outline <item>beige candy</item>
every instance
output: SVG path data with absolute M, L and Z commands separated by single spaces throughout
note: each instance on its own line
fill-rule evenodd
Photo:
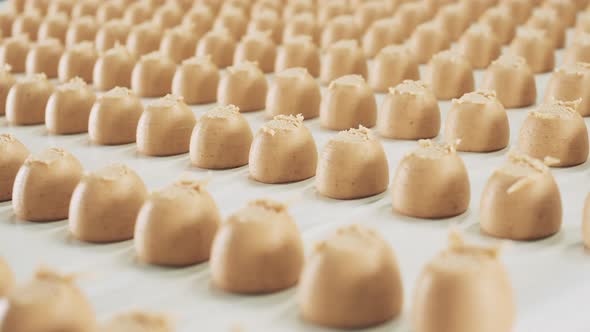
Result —
M 123 4 L 115 0 L 108 1 L 104 1 L 97 9 L 96 16 L 97 21 L 103 24 L 112 20 L 117 19 L 122 17 L 125 9 Z
M 273 72 L 277 53 L 277 48 L 270 36 L 269 32 L 261 32 L 255 31 L 245 35 L 237 45 L 235 50 L 233 63 L 238 64 L 245 61 L 250 61 L 257 62 L 261 70 L 265 73 Z
M 230 215 L 220 228 L 212 244 L 210 265 L 212 283 L 217 287 L 229 292 L 259 294 L 276 292 L 293 286 L 298 282 L 304 261 L 303 243 L 297 225 L 284 204 L 268 200 L 256 200 Z
M 53 93 L 49 98 L 45 110 L 45 121 L 47 129 L 49 133 L 58 135 L 83 133 L 88 131 L 89 113 L 96 99 L 96 96 L 92 88 L 85 83 L 82 79 L 76 77 L 68 82 L 57 87 Z
M 91 84 L 93 80 L 93 69 L 98 58 L 98 54 L 92 42 L 82 42 L 66 49 L 59 60 L 58 69 L 58 79 L 62 82 L 66 82 L 75 77 L 79 77 Z
M 284 4 L 283 10 L 282 15 L 283 13 L 283 19 L 288 18 L 292 18 L 297 16 L 301 14 L 309 14 L 315 17 L 316 3 L 312 0 L 290 0 Z
M 206 112 L 201 118 L 193 130 L 190 145 L 190 157 L 192 165 L 206 169 L 228 169 L 243 166 L 248 164 L 249 152 L 253 137 L 252 131 L 247 121 L 236 106 L 232 105 L 218 106 Z
M 334 130 L 343 130 L 359 126 L 372 127 L 376 124 L 377 111 L 376 100 L 371 88 L 360 75 L 345 75 L 331 82 L 328 88 L 327 93 L 323 96 L 320 108 L 320 125 L 324 128 Z
M 284 42 L 278 50 L 275 65 L 275 71 L 280 72 L 288 68 L 301 67 L 306 68 L 309 73 L 314 77 L 318 76 L 320 72 L 320 54 L 319 50 L 310 37 L 305 35 L 296 36 L 290 37 L 286 40 Z
M 138 258 L 145 263 L 168 266 L 185 266 L 199 263 L 209 260 L 212 242 L 220 224 L 220 212 L 215 202 L 206 189 L 204 183 L 190 180 L 183 180 L 158 191 L 151 193 L 140 209 L 135 230 L 135 248 Z
M 358 199 L 379 194 L 386 190 L 389 182 L 389 174 L 387 158 L 382 145 L 377 137 L 368 129 L 361 125 L 358 129 L 351 129 L 339 132 L 336 136 L 330 139 L 320 154 L 316 176 L 316 189 L 322 195 L 336 199 Z
M 318 117 L 320 112 L 320 103 L 321 97 L 320 86 L 305 68 L 299 68 L 295 67 L 280 72 L 275 75 L 266 98 L 266 108 L 265 115 L 270 118 L 280 114 L 287 115 L 295 115 L 300 114 L 306 119 Z
M 23 13 L 24 12 L 38 11 L 41 15 L 45 15 L 47 12 L 49 4 L 49 0 L 26 0 L 25 3 L 24 9 Z
M 572 42 L 566 50 L 564 56 L 563 64 L 574 64 L 578 62 L 590 62 L 590 33 L 584 32 L 580 32 L 575 34 Z
M 348 329 L 369 327 L 391 320 L 401 313 L 403 305 L 403 288 L 397 259 L 391 247 L 383 237 L 374 230 L 360 225 L 351 225 L 337 230 L 325 240 L 317 244 L 308 258 L 301 276 L 297 297 L 299 309 L 303 319 L 316 324 L 334 328 Z
M 6 100 L 6 118 L 8 122 L 14 125 L 32 125 L 45 123 L 45 108 L 48 100 L 54 89 L 52 83 L 47 80 L 45 74 L 33 74 L 25 77 L 14 84 L 9 91 Z
M 529 112 L 519 131 L 519 148 L 522 152 L 539 159 L 548 161 L 552 167 L 567 167 L 582 164 L 587 160 L 589 151 L 588 132 L 583 118 L 576 110 L 580 101 L 553 101 L 543 104 L 536 110 Z
M 457 51 L 464 55 L 475 69 L 482 69 L 488 67 L 492 61 L 496 59 L 501 53 L 501 44 L 490 27 L 483 24 L 472 24 L 462 36 L 458 42 Z
M 457 153 L 453 145 L 436 143 L 429 140 L 419 140 L 419 148 L 405 155 L 398 165 L 391 185 L 393 210 L 404 215 L 419 218 L 434 219 L 452 217 L 463 213 L 467 210 L 470 200 L 470 183 L 465 165 Z
M 12 25 L 18 13 L 12 10 L 0 10 L 0 30 L 1 34 L 3 37 L 7 37 L 12 35 Z
M 58 39 L 50 39 L 40 40 L 31 47 L 26 57 L 25 70 L 27 74 L 44 73 L 50 78 L 56 78 L 58 73 L 58 67 L 59 61 L 64 51 L 64 47 Z
M 441 124 L 441 115 L 436 97 L 429 86 L 420 81 L 405 80 L 389 90 L 389 93 L 385 96 L 379 109 L 377 125 L 377 130 L 381 136 L 394 139 L 407 139 L 412 140 L 419 139 L 432 138 L 437 136 L 439 132 Z
M 430 11 L 422 2 L 418 1 L 411 1 L 403 3 L 399 6 L 393 15 L 393 18 L 399 22 L 403 32 L 404 36 L 410 36 L 412 32 L 418 25 L 427 21 L 430 19 Z
M 72 8 L 71 17 L 73 18 L 77 18 L 85 16 L 94 16 L 100 4 L 100 0 L 85 0 L 83 1 L 79 1 L 75 2 Z
M 88 131 L 90 139 L 94 143 L 102 145 L 114 145 L 132 143 L 136 141 L 136 134 L 137 126 L 143 110 L 143 106 L 140 99 L 128 89 L 117 87 L 109 91 L 98 97 L 90 112 Z
M 576 21 L 576 17 L 578 9 L 575 1 L 567 0 L 545 0 L 543 3 L 543 7 L 549 8 L 555 11 L 560 21 L 567 27 L 571 27 L 575 25 Z
M 536 97 L 536 85 L 534 75 L 530 67 L 524 58 L 520 56 L 512 54 L 503 54 L 488 67 L 484 75 L 482 86 L 483 89 L 488 89 L 496 91 L 497 97 L 505 108 L 516 108 L 529 106 L 535 103 Z
M 248 19 L 243 11 L 237 8 L 233 7 L 226 7 L 226 10 L 224 10 L 219 14 L 215 20 L 213 25 L 213 29 L 227 29 L 235 40 L 239 40 L 245 33 L 247 29 Z
M 12 0 L 8 5 L 8 10 L 13 12 L 18 13 L 23 12 L 25 9 L 26 1 L 28 0 Z
M 585 12 L 580 12 L 578 15 L 577 22 L 575 27 L 575 31 L 576 35 L 579 33 L 589 33 L 590 31 L 590 12 L 588 11 L 583 11 Z
M 480 17 L 487 9 L 497 4 L 498 0 L 460 0 L 459 2 L 464 8 L 468 15 L 469 21 L 473 21 Z
M 93 70 L 93 83 L 95 88 L 100 91 L 106 91 L 116 87 L 131 87 L 131 78 L 133 69 L 135 65 L 135 57 L 123 46 L 117 45 L 101 54 L 96 61 Z
M 96 34 L 95 40 L 95 44 L 97 51 L 101 52 L 105 52 L 113 47 L 118 44 L 124 44 L 126 41 L 132 26 L 123 20 L 119 19 L 117 20 L 112 20 L 103 24 L 99 29 Z
M 122 18 L 129 24 L 133 26 L 143 23 L 151 19 L 153 15 L 154 8 L 148 2 L 144 1 L 139 1 L 131 4 L 126 8 Z
M 285 23 L 282 40 L 284 42 L 295 36 L 299 36 L 303 35 L 308 36 L 318 45 L 320 41 L 320 35 L 321 29 L 319 25 L 318 21 L 315 16 L 311 13 L 306 12 L 294 16 L 288 19 Z
M 499 258 L 499 248 L 489 248 L 466 244 L 460 235 L 451 233 L 449 247 L 438 254 L 423 269 L 416 283 L 412 313 L 413 330 L 417 332 L 507 332 L 512 331 L 515 319 L 515 303 L 508 273 Z
M 69 19 L 64 13 L 58 13 L 60 14 L 45 17 L 40 24 L 38 31 L 38 39 L 40 42 L 46 39 L 55 38 L 59 40 L 64 45 L 66 40 L 66 35 L 69 25 Z
M 163 34 L 162 28 L 158 25 L 152 22 L 146 22 L 135 26 L 131 30 L 127 38 L 126 45 L 131 54 L 135 55 L 136 57 L 153 52 L 159 49 Z
M 30 154 L 27 148 L 18 140 L 10 134 L 0 134 L 0 202 L 8 201 L 12 199 L 13 186 L 17 172 L 23 164 L 26 159 Z M 0 297 L 3 297 L 2 274 L 0 271 Z
M 76 2 L 75 0 L 54 0 L 49 3 L 47 11 L 47 15 L 55 15 L 59 13 L 64 13 L 69 16 L 71 15 L 73 8 L 73 7 Z
M 434 55 L 428 64 L 426 76 L 426 80 L 432 87 L 434 94 L 441 100 L 447 100 L 460 97 L 464 94 L 474 90 L 474 78 L 472 66 L 466 57 L 456 51 L 443 51 Z
M 17 218 L 35 222 L 46 222 L 66 219 L 68 215 L 70 199 L 75 187 L 81 179 L 83 170 L 79 161 L 67 151 L 59 148 L 49 148 L 37 154 L 29 156 L 17 173 L 14 184 L 12 205 Z
M 515 35 L 516 27 L 516 23 L 515 18 L 511 16 L 508 8 L 504 6 L 496 6 L 486 11 L 479 19 L 479 23 L 489 26 L 495 36 L 501 44 L 506 44 L 510 42 Z
M 15 77 L 11 73 L 11 65 L 4 65 L 0 66 L 0 115 L 4 115 L 6 108 L 6 102 L 9 91 L 16 82 Z
M 105 323 L 101 325 L 99 332 L 173 332 L 174 330 L 173 325 L 167 317 L 160 314 L 137 311 L 133 311 L 117 315 Z
M 354 13 L 355 20 L 357 24 L 361 31 L 366 31 L 372 23 L 380 19 L 387 17 L 391 15 L 390 7 L 387 1 L 367 1 L 360 4 L 355 8 Z
M 176 64 L 169 58 L 163 55 L 159 52 L 153 52 L 142 56 L 134 66 L 131 77 L 131 88 L 139 97 L 161 97 L 171 92 L 172 82 L 176 69 Z
M 197 45 L 196 54 L 198 56 L 204 56 L 209 55 L 214 63 L 220 68 L 225 68 L 229 66 L 233 63 L 233 58 L 236 46 L 236 42 L 227 29 L 216 29 L 208 32 L 200 39 Z
M 436 21 L 429 21 L 431 22 L 424 23 L 416 27 L 408 42 L 408 46 L 420 64 L 424 64 L 428 62 L 434 54 L 435 54 L 450 47 L 450 37 L 446 31 L 442 30 Z
M 376 57 L 369 70 L 369 75 L 368 84 L 377 92 L 387 92 L 389 88 L 398 84 L 405 80 L 417 80 L 420 78 L 418 61 L 410 49 L 403 45 L 391 45 L 382 49 Z
M 180 154 L 189 152 L 189 148 L 191 133 L 197 121 L 192 111 L 184 102 L 181 97 L 170 95 L 166 96 L 148 104 L 139 121 L 137 129 L 137 148 L 140 153 L 151 156 L 167 156 Z
M 160 53 L 169 58 L 178 64 L 194 55 L 198 40 L 200 36 L 196 34 L 192 26 L 184 25 L 180 25 L 173 28 L 166 30 L 160 44 Z
M 565 46 L 566 30 L 566 26 L 563 21 L 563 17 L 559 16 L 557 12 L 550 8 L 538 8 L 533 11 L 531 17 L 527 20 L 526 26 L 545 31 L 547 36 L 550 40 L 554 48 L 561 48 Z
M 42 20 L 42 18 L 38 11 L 29 11 L 15 17 L 15 19 L 12 25 L 11 34 L 15 36 L 22 35 L 26 35 L 32 40 L 37 40 L 38 30 Z
M 250 150 L 249 161 L 249 169 L 250 177 L 257 181 L 270 184 L 295 182 L 305 180 L 315 175 L 317 162 L 317 149 L 311 132 L 303 125 L 303 116 L 283 115 L 278 115 L 268 122 L 256 133 Z
M 247 33 L 250 33 L 258 31 L 265 31 L 269 32 L 270 36 L 275 43 L 279 44 L 282 42 L 283 28 L 284 23 L 276 11 L 267 9 L 263 9 L 263 10 L 255 14 L 250 21 L 247 28 Z
M 182 22 L 183 16 L 183 10 L 179 5 L 174 2 L 166 2 L 165 4 L 156 9 L 153 15 L 152 21 L 160 26 L 163 30 L 174 27 L 178 25 Z
M 69 211 L 69 230 L 76 239 L 87 242 L 102 243 L 125 241 L 133 238 L 136 221 L 140 209 L 147 197 L 148 191 L 140 177 L 130 168 L 122 164 L 114 164 L 84 175 L 75 189 L 71 199 Z
M 384 48 L 392 44 L 401 44 L 406 39 L 406 35 L 400 23 L 393 18 L 385 18 L 374 21 L 365 32 L 362 38 L 362 46 L 366 56 L 371 58 L 378 54 Z
M 562 205 L 559 189 L 555 180 L 548 167 L 541 162 L 526 155 L 511 151 L 508 155 L 508 161 L 493 173 L 487 182 L 482 194 L 480 204 L 480 225 L 482 233 L 496 237 L 514 240 L 536 240 L 552 235 L 559 231 L 562 223 Z
M 212 28 L 214 20 L 214 15 L 212 11 L 207 5 L 197 4 L 191 8 L 189 12 L 185 14 L 183 18 L 182 25 L 191 25 L 197 36 L 202 36 Z
M 525 23 L 529 18 L 531 14 L 534 7 L 533 1 L 529 0 L 500 0 L 500 5 L 509 9 L 511 17 L 515 18 L 517 25 Z
M 508 145 L 510 137 L 510 131 L 508 119 L 505 109 L 497 98 L 494 90 L 477 90 L 477 91 L 465 94 L 460 99 L 453 99 L 451 107 L 447 114 L 445 125 L 445 140 L 451 143 L 456 142 L 456 149 L 459 151 L 476 152 L 490 152 L 500 150 L 504 148 Z
M 5 64 L 10 65 L 14 73 L 21 73 L 25 71 L 26 63 L 26 57 L 32 45 L 26 35 L 21 35 L 12 37 L 3 40 L 0 49 L 0 64 Z
M 351 13 L 351 9 L 349 4 L 345 1 L 325 1 L 325 2 L 317 4 L 317 9 L 316 16 L 319 22 L 325 23 L 336 17 L 346 15 Z
M 220 78 L 219 72 L 217 67 L 211 60 L 209 56 L 202 56 L 198 57 L 193 57 L 183 61 L 180 67 L 177 68 L 172 83 L 172 93 L 183 97 L 185 102 L 190 105 L 195 104 L 203 104 L 215 102 L 217 98 L 217 90 Z
M 4 331 L 19 332 L 46 332 L 61 331 L 94 332 L 96 328 L 96 320 L 94 310 L 86 297 L 75 283 L 75 275 L 62 275 L 47 269 L 39 269 L 32 280 L 15 288 L 8 296 L 6 313 L 4 319 L 0 324 L 0 329 Z
M 254 1 L 250 9 L 250 16 L 255 16 L 259 13 L 265 10 L 271 10 L 277 13 L 278 14 L 280 14 L 283 8 L 287 4 L 284 4 L 282 0 L 257 0 L 255 1 Z
M 85 41 L 94 42 L 98 30 L 100 26 L 99 23 L 92 17 L 86 16 L 74 20 L 70 22 L 68 29 L 66 33 L 66 46 L 72 46 Z
M 553 100 L 570 101 L 579 101 L 576 110 L 583 116 L 590 116 L 590 65 L 586 63 L 578 63 L 573 65 L 565 65 L 555 70 L 552 74 L 545 92 L 544 101 L 549 103 Z
M 331 45 L 341 40 L 358 40 L 361 36 L 362 29 L 357 23 L 353 15 L 345 15 L 336 17 L 327 22 L 324 27 L 321 36 L 321 47 L 325 49 Z
M 322 55 L 322 64 L 320 72 L 320 81 L 325 84 L 327 84 L 335 79 L 345 75 L 354 74 L 360 75 L 366 78 L 368 75 L 367 61 L 363 51 L 359 46 L 357 40 L 341 40 L 329 46 Z
M 447 31 L 449 36 L 451 40 L 456 40 L 462 35 L 465 30 L 469 26 L 470 20 L 461 3 L 452 3 L 454 4 L 447 5 L 441 8 L 434 19 L 439 25 L 442 30 Z
M 268 85 L 264 74 L 259 68 L 257 64 L 253 62 L 243 62 L 228 68 L 220 80 L 217 95 L 217 100 L 219 104 L 224 105 L 232 104 L 238 107 L 241 112 L 248 112 L 261 110 L 265 108 L 265 100 L 267 95 Z
M 6 297 L 13 288 L 15 283 L 14 276 L 10 268 L 5 260 L 0 256 L 0 298 Z
M 15 19 L 22 11 L 15 10 L 14 8 L 3 8 L 0 12 L 0 32 L 2 37 L 8 37 L 12 35 L 12 25 Z

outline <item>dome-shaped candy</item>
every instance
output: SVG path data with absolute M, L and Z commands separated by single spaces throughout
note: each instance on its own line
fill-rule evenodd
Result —
M 468 59 L 456 51 L 442 51 L 433 56 L 428 64 L 426 77 L 426 81 L 429 83 L 438 99 L 443 100 L 447 100 L 460 97 L 464 94 L 474 90 L 474 77 L 472 67 Z
M 357 199 L 380 194 L 386 190 L 389 182 L 389 172 L 387 160 L 383 147 L 378 138 L 367 128 L 359 126 L 359 128 L 342 131 L 330 139 L 320 154 L 316 176 L 316 188 L 321 195 L 337 199 Z
M 228 105 L 224 106 L 218 106 L 206 112 L 199 120 L 192 132 L 190 147 L 190 155 L 191 163 L 195 166 L 206 169 L 228 169 L 242 166 L 248 163 L 249 154 L 253 136 L 250 126 L 245 118 L 234 105 Z
M 405 155 L 398 165 L 391 185 L 393 210 L 404 215 L 419 218 L 431 218 L 431 219 L 452 217 L 463 213 L 467 210 L 470 200 L 470 184 L 466 168 L 461 158 L 457 153 L 453 145 L 436 143 L 429 140 L 421 140 L 417 149 Z
M 0 134 L 0 202 L 11 200 L 14 182 L 18 171 L 30 153 L 26 147 L 18 140 L 10 134 Z M 0 297 L 3 296 L 2 278 L 0 275 Z
M 269 293 L 279 291 L 294 286 L 298 281 L 303 265 L 304 257 L 302 240 L 297 225 L 288 212 L 287 206 L 277 202 L 266 200 L 256 200 L 230 215 L 220 227 L 212 245 L 210 265 L 212 282 L 217 287 L 229 292 L 240 293 Z M 263 278 L 256 277 L 262 275 L 266 276 Z
M 187 153 L 189 148 L 191 133 L 196 123 L 196 119 L 190 108 L 186 105 L 181 97 L 171 95 L 167 95 L 148 104 L 139 121 L 137 129 L 137 148 L 140 153 L 151 156 L 166 156 Z
M 88 128 L 89 137 L 92 142 L 102 145 L 114 145 L 132 143 L 136 141 L 136 132 L 138 123 L 143 111 L 143 106 L 140 99 L 133 92 L 126 88 L 117 87 L 99 96 L 92 108 L 90 114 Z
M 492 62 L 485 72 L 481 88 L 495 91 L 498 98 L 505 108 L 514 108 L 525 107 L 534 104 L 536 100 L 536 86 L 534 74 L 524 58 L 520 56 L 508 53 L 500 56 L 499 58 Z
M 290 68 L 276 74 L 269 89 L 266 100 L 266 116 L 270 118 L 280 114 L 287 115 L 295 115 L 300 114 L 306 119 L 316 118 L 320 112 L 320 104 L 321 96 L 320 87 L 316 80 L 309 74 L 305 68 Z
M 46 222 L 66 219 L 68 215 L 70 199 L 75 188 L 82 176 L 83 169 L 79 161 L 67 151 L 59 148 L 50 148 L 29 156 L 17 173 L 14 184 L 12 205 L 17 218 L 35 222 Z
M 215 102 L 217 99 L 217 93 L 220 76 L 218 68 L 211 60 L 210 56 L 193 57 L 183 61 L 181 65 L 176 70 L 172 83 L 172 93 L 179 96 L 182 96 L 187 104 L 203 104 Z
M 583 163 L 587 160 L 589 152 L 588 132 L 584 120 L 577 111 L 580 100 L 570 102 L 553 100 L 542 105 L 537 109 L 529 112 L 520 129 L 518 142 L 519 149 L 524 153 L 536 158 L 550 162 L 550 166 L 561 167 L 575 166 Z
M 515 318 L 515 306 L 509 277 L 505 268 L 499 259 L 499 249 L 480 247 L 466 244 L 460 236 L 452 233 L 449 246 L 435 257 L 424 267 L 415 286 L 412 313 L 413 330 L 417 332 L 462 332 L 485 331 L 508 332 L 512 330 Z M 495 296 L 485 296 L 491 292 Z
M 394 139 L 423 139 L 436 137 L 439 134 L 441 119 L 440 111 L 436 97 L 429 86 L 423 82 L 417 81 L 406 80 L 390 89 L 388 94 L 384 98 L 379 110 L 377 125 L 377 130 L 381 136 Z
M 402 281 L 396 257 L 392 249 L 385 239 L 375 231 L 359 225 L 353 225 L 338 229 L 325 240 L 317 244 L 308 258 L 302 273 L 297 295 L 299 308 L 303 319 L 313 323 L 333 328 L 349 329 L 373 326 L 387 321 L 399 315 L 402 309 L 403 297 Z
M 265 108 L 265 101 L 268 88 L 268 84 L 265 76 L 256 63 L 252 62 L 243 62 L 228 68 L 220 80 L 217 95 L 217 100 L 219 104 L 224 105 L 232 104 L 237 106 L 241 112 L 248 112 L 261 110 Z
M 72 194 L 69 211 L 69 230 L 76 238 L 82 241 L 98 243 L 105 243 L 123 241 L 133 238 L 136 221 L 139 211 L 147 196 L 148 192 L 141 178 L 130 168 L 121 164 L 114 164 L 84 175 Z
M 311 132 L 303 125 L 303 116 L 279 115 L 272 120 L 268 122 L 256 133 L 250 150 L 249 161 L 249 172 L 252 179 L 265 183 L 287 183 L 305 180 L 315 175 L 317 162 L 317 149 Z
M 61 275 L 48 269 L 38 270 L 31 281 L 16 287 L 9 295 L 7 299 L 7 308 L 4 319 L 0 324 L 1 331 L 22 332 L 49 332 L 61 330 L 65 331 L 92 332 L 96 330 L 96 317 L 91 304 L 75 283 L 75 276 Z
M 562 206 L 560 193 L 556 182 L 548 167 L 540 161 L 518 152 L 513 151 L 508 154 L 508 159 L 506 163 L 492 173 L 485 186 L 481 197 L 479 218 L 481 231 L 486 234 L 491 236 L 514 240 L 533 240 L 543 238 L 554 234 L 560 229 L 562 221 Z
M 90 112 L 96 98 L 94 91 L 81 78 L 74 78 L 68 82 L 57 87 L 49 98 L 45 110 L 45 121 L 47 129 L 49 133 L 61 135 L 66 134 L 74 134 L 87 132 Z

